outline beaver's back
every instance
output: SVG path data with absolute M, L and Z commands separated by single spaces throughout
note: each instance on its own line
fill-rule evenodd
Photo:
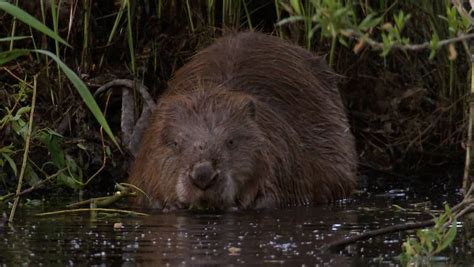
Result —
M 297 134 L 299 145 L 297 158 L 292 158 L 301 170 L 292 177 L 278 177 L 283 187 L 296 182 L 291 179 L 298 179 L 302 181 L 301 186 L 309 186 L 314 193 L 316 202 L 326 201 L 345 196 L 355 185 L 356 158 L 354 142 L 340 95 L 336 87 L 334 76 L 323 60 L 302 48 L 285 42 L 275 37 L 259 33 L 246 32 L 232 35 L 219 39 L 212 45 L 195 55 L 192 60 L 177 72 L 168 89 L 168 95 L 181 94 L 211 85 L 216 86 L 222 85 L 223 90 L 233 90 L 247 93 L 269 108 L 290 126 L 292 134 Z M 271 122 L 261 122 L 263 129 Z

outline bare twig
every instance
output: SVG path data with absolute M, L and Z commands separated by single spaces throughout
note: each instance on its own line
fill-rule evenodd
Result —
M 43 184 L 52 179 L 56 177 L 62 173 L 64 171 L 68 169 L 66 168 L 64 168 L 59 170 L 54 174 L 49 176 L 32 186 L 31 187 L 24 190 L 17 195 L 14 196 L 21 196 L 30 193 L 35 190 L 39 189 Z
M 433 45 L 429 41 L 419 44 L 394 44 L 391 48 L 401 49 L 399 50 L 418 51 L 428 49 Z M 349 36 L 362 40 L 374 49 L 377 50 L 383 50 L 384 44 L 376 41 L 364 35 L 358 34 L 354 32 L 350 31 Z M 448 45 L 454 43 L 471 39 L 474 39 L 474 32 L 469 34 L 464 34 L 457 37 L 442 40 L 438 42 L 437 46 L 440 47 Z
M 433 226 L 435 223 L 433 219 L 419 222 L 412 222 L 404 224 L 395 225 L 371 231 L 367 231 L 354 236 L 339 239 L 324 246 L 319 249 L 323 250 L 334 249 L 340 248 L 358 241 L 365 240 L 378 236 L 395 232 L 404 231 L 426 227 Z
M 111 196 L 102 197 L 94 198 L 82 201 L 68 205 L 67 207 L 71 208 L 76 207 L 87 205 L 94 203 L 96 208 L 97 207 L 105 207 L 109 206 L 114 203 L 115 203 L 124 198 L 135 195 L 135 192 L 132 192 L 131 188 L 126 186 L 124 186 L 117 184 L 116 187 L 117 191 Z
M 105 168 L 107 160 L 107 156 L 106 152 L 105 143 L 103 135 L 103 129 L 104 128 L 100 127 L 100 133 L 102 148 L 103 157 L 102 158 L 102 164 L 100 168 L 84 183 L 84 186 L 88 185 L 101 171 Z M 106 113 L 108 105 L 110 99 L 110 95 L 109 95 L 106 102 L 106 106 L 104 110 L 104 115 L 106 115 Z
M 471 45 L 471 49 L 466 49 L 470 58 L 471 67 L 470 69 L 471 75 L 471 79 L 470 90 L 471 96 L 469 99 L 468 124 L 467 135 L 466 155 L 465 162 L 463 178 L 463 189 L 467 191 L 469 187 L 472 191 L 472 164 L 473 144 L 473 132 L 474 110 L 474 101 L 473 97 L 474 93 L 474 58 L 472 46 Z M 458 0 L 452 0 L 453 5 L 457 8 L 458 11 L 464 18 L 469 20 L 471 25 L 471 30 L 474 23 L 474 21 L 471 15 L 464 8 L 463 4 Z M 470 1 L 471 9 L 474 8 L 473 1 Z
M 24 176 L 26 168 L 31 136 L 32 132 L 33 117 L 35 108 L 36 101 L 37 83 L 37 76 L 34 76 L 33 91 L 29 121 L 28 126 L 28 130 L 26 134 L 24 151 L 22 165 L 18 182 L 16 192 L 16 196 L 10 214 L 8 222 L 11 223 L 13 222 L 14 215 L 19 202 L 20 194 Z
M 146 104 L 151 108 L 155 106 L 155 103 L 149 92 L 148 88 L 144 85 L 136 82 L 132 80 L 124 79 L 116 79 L 105 84 L 98 88 L 94 95 L 95 96 L 99 95 L 113 87 L 124 87 L 130 89 L 137 88 L 140 94 L 145 101 Z
M 94 97 L 114 87 L 119 87 L 122 91 L 121 129 L 122 135 L 122 140 L 132 155 L 136 155 L 136 154 L 141 136 L 147 124 L 150 115 L 156 104 L 149 93 L 147 87 L 134 81 L 125 79 L 118 79 L 107 83 L 99 88 L 95 93 Z M 144 101 L 143 110 L 138 120 L 134 123 L 135 118 L 134 103 L 132 95 L 130 91 L 135 88 L 138 88 L 138 92 Z
M 80 209 L 62 210 L 58 211 L 41 213 L 35 214 L 35 216 L 46 216 L 64 214 L 70 213 L 87 212 L 101 212 L 120 213 L 132 215 L 149 216 L 148 214 L 144 213 L 131 211 L 125 210 L 116 209 L 96 208 L 82 208 Z
M 432 219 L 419 222 L 412 222 L 404 224 L 394 225 L 379 229 L 364 232 L 357 235 L 352 236 L 348 237 L 343 237 L 321 247 L 320 249 L 323 250 L 337 249 L 359 241 L 390 233 L 409 230 L 422 228 L 432 226 L 435 224 L 435 219 Z M 463 216 L 469 213 L 474 212 L 474 198 L 470 194 L 466 194 L 464 199 L 459 203 L 452 208 L 452 212 L 453 216 L 443 227 L 448 227 L 453 224 L 453 222 L 457 220 Z M 474 186 L 473 184 L 468 192 L 474 191 Z

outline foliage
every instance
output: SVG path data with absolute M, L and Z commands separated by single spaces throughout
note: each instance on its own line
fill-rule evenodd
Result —
M 441 252 L 445 249 L 452 243 L 456 236 L 457 229 L 456 222 L 451 210 L 447 204 L 445 207 L 445 212 L 435 219 L 435 224 L 432 228 L 417 230 L 416 234 L 416 238 L 409 238 L 402 246 L 403 251 L 400 257 L 402 264 L 406 266 L 408 265 L 413 266 L 426 265 L 431 261 L 433 257 Z
M 303 31 L 305 36 L 308 48 L 311 48 L 314 37 L 318 31 L 322 38 L 332 38 L 330 58 L 332 64 L 334 54 L 335 40 L 338 40 L 341 45 L 348 46 L 351 39 L 359 39 L 358 45 L 353 50 L 357 53 L 363 44 L 367 43 L 376 49 L 382 49 L 381 56 L 386 57 L 393 47 L 405 48 L 409 49 L 410 39 L 402 34 L 403 30 L 410 19 L 412 15 L 401 10 L 393 14 L 392 18 L 388 21 L 388 10 L 382 10 L 378 11 L 374 10 L 368 6 L 358 6 L 354 1 L 340 0 L 291 1 L 289 6 L 285 0 L 280 0 L 280 6 L 291 15 L 279 21 L 276 26 L 303 21 L 304 23 Z M 446 5 L 446 16 L 439 16 L 446 21 L 450 33 L 450 37 L 454 37 L 460 32 L 467 32 L 471 23 L 466 19 L 461 17 L 454 6 Z M 431 40 L 431 53 L 430 58 L 433 58 L 438 48 L 439 42 L 439 36 L 434 28 L 433 34 Z M 366 17 L 361 17 L 358 9 L 362 9 L 366 13 Z M 379 40 L 375 39 L 374 32 L 379 34 Z
M 331 38 L 332 42 L 331 46 L 330 63 L 332 65 L 334 61 L 334 51 L 337 39 L 342 44 L 347 46 L 347 42 L 344 37 L 349 35 L 351 31 L 355 31 L 361 35 L 368 31 L 379 23 L 380 18 L 376 17 L 374 13 L 370 14 L 357 26 L 357 18 L 350 4 L 340 0 L 319 0 L 303 2 L 299 1 L 290 1 L 290 7 L 284 3 L 287 1 L 280 1 L 280 6 L 285 8 L 286 11 L 290 13 L 290 17 L 280 20 L 276 26 L 282 26 L 288 23 L 293 23 L 299 21 L 303 21 L 305 26 L 305 35 L 307 48 L 311 48 L 311 45 L 316 32 L 319 31 L 323 38 Z
M 70 45 L 55 32 L 54 32 L 42 23 L 32 16 L 26 12 L 19 8 L 9 3 L 4 0 L 0 0 L 0 10 L 2 10 L 35 29 L 39 31 L 57 41 L 65 45 L 70 47 Z
M 18 93 L 14 95 L 15 102 L 14 106 L 11 110 L 7 106 L 0 108 L 0 112 L 6 114 L 0 118 L 0 131 L 10 125 L 16 135 L 20 137 L 23 142 L 26 137 L 27 127 L 27 123 L 24 118 L 24 115 L 28 113 L 31 109 L 29 105 L 24 106 L 20 106 L 22 102 L 26 101 L 29 89 L 23 82 L 17 87 L 19 88 Z M 15 148 L 13 144 L 9 144 L 2 147 L 0 147 L 0 169 L 6 170 L 7 165 L 16 177 L 18 174 L 18 170 L 17 165 L 13 159 L 16 152 Z M 2 171 L 0 174 L 0 179 L 5 183 L 6 176 L 6 172 Z M 19 106 L 19 108 L 15 110 L 15 106 Z
M 16 164 L 12 158 L 12 155 L 15 153 L 14 148 L 12 145 L 8 145 L 0 148 L 0 168 L 4 169 L 7 163 L 12 170 L 15 176 L 18 174 L 16 173 L 18 173 Z M 0 179 L 4 180 L 5 177 L 1 176 L 0 175 Z
M 89 90 L 82 80 L 65 64 L 62 61 L 58 56 L 51 53 L 51 52 L 39 49 L 32 50 L 24 49 L 17 49 L 0 53 L 0 66 L 5 64 L 10 61 L 22 56 L 26 55 L 30 52 L 36 52 L 50 57 L 57 63 L 59 68 L 65 73 L 83 99 L 85 103 L 109 136 L 114 142 L 114 143 L 118 145 L 108 124 L 104 116 L 90 92 Z M 32 27 L 37 29 L 55 40 L 67 45 L 67 43 L 54 32 L 30 15 L 17 7 L 5 2 L 0 2 L 0 8 L 16 17 Z
M 77 164 L 75 159 L 66 153 L 62 143 L 63 137 L 52 129 L 45 128 L 33 131 L 33 141 L 38 140 L 46 147 L 50 156 L 50 161 L 44 162 L 41 168 L 31 161 L 27 162 L 26 169 L 26 181 L 28 185 L 33 186 L 39 183 L 41 180 L 36 172 L 46 173 L 46 169 L 52 170 L 52 166 L 58 172 L 57 179 L 58 184 L 74 189 L 81 189 L 83 185 L 82 181 L 83 173 L 82 168 Z M 16 135 L 22 142 L 26 142 L 26 137 L 28 129 L 28 123 L 25 117 L 31 111 L 30 105 L 20 106 L 21 103 L 27 100 L 29 89 L 26 85 L 19 86 L 20 90 L 16 97 L 16 102 L 15 106 L 18 106 L 15 113 L 7 107 L 5 107 L 6 115 L 0 119 L 0 130 L 8 127 L 11 128 Z M 17 151 L 16 151 L 13 143 L 0 148 L 0 166 L 4 171 L 6 166 L 9 166 L 14 175 L 18 176 L 18 169 L 13 157 Z M 2 171 L 2 176 L 0 176 L 3 181 L 6 177 L 6 173 Z
M 67 154 L 63 147 L 63 136 L 51 129 L 44 129 L 36 133 L 36 138 L 42 143 L 46 146 L 49 152 L 51 160 L 50 162 L 46 162 L 43 166 L 47 165 L 51 165 L 55 167 L 56 171 L 60 172 L 57 177 L 58 183 L 72 189 L 82 189 L 83 183 L 83 173 L 82 168 L 78 164 L 74 158 Z

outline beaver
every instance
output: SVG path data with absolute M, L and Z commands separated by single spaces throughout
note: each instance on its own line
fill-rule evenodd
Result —
M 336 86 L 337 77 L 326 64 L 324 58 L 319 57 L 304 49 L 267 34 L 255 32 L 242 32 L 219 38 L 212 44 L 198 53 L 186 64 L 176 72 L 154 110 L 129 175 L 129 182 L 144 190 L 148 196 L 138 196 L 135 201 L 139 205 L 167 209 L 202 207 L 224 209 L 269 208 L 324 203 L 348 196 L 355 186 L 356 156 L 354 141 L 340 94 Z

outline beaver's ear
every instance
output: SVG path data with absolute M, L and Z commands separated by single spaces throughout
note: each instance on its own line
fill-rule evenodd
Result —
M 254 100 L 253 99 L 249 99 L 246 103 L 244 109 L 249 116 L 253 119 L 255 119 L 256 115 L 256 104 Z

